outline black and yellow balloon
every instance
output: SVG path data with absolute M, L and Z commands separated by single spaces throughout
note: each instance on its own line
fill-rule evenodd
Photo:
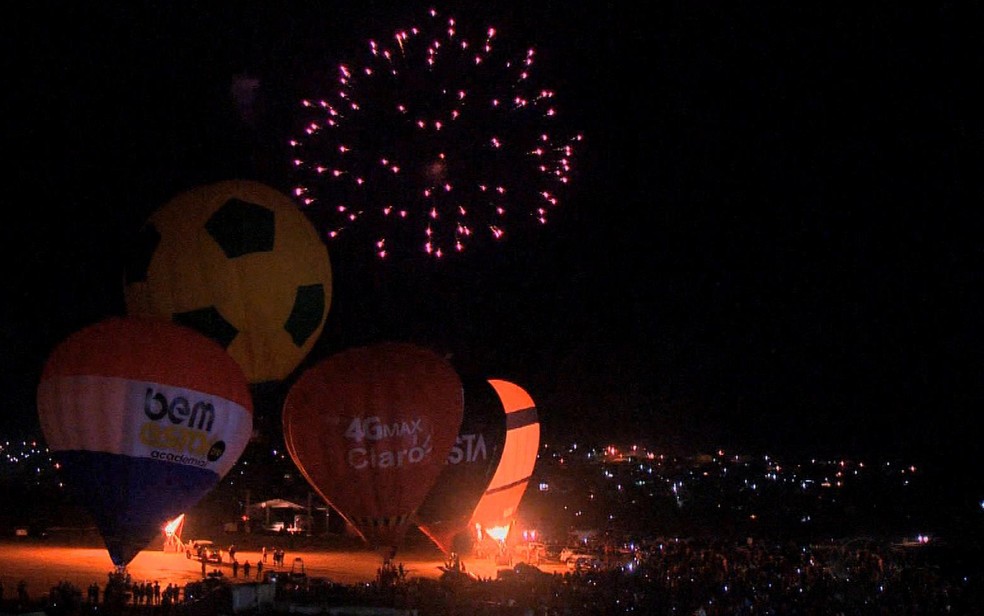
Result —
M 298 366 L 319 338 L 330 307 L 332 291 L 331 267 L 327 250 L 313 226 L 288 196 L 263 183 L 246 180 L 229 180 L 196 187 L 174 197 L 155 212 L 141 230 L 126 270 L 125 297 L 127 313 L 158 315 L 200 331 L 223 345 L 242 367 L 250 383 L 282 380 Z

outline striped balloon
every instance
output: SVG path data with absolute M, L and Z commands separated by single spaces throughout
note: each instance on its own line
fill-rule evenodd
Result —
M 520 503 L 532 475 L 540 442 L 540 426 L 534 401 L 522 387 L 508 381 L 492 379 L 488 382 L 494 387 L 502 402 L 506 415 L 506 437 L 504 449 L 494 476 L 472 515 L 471 524 L 487 532 L 496 527 L 506 534 L 513 524 Z
M 465 377 L 463 381 L 464 389 L 464 414 L 456 442 L 446 459 L 437 481 L 416 513 L 415 521 L 419 529 L 427 536 L 449 557 L 453 552 L 468 553 L 476 535 L 470 525 L 471 516 L 499 466 L 505 443 L 507 418 L 502 401 L 493 386 L 485 378 Z
M 39 420 L 53 458 L 60 466 L 66 484 L 91 514 L 102 535 L 114 565 L 123 569 L 160 530 L 166 521 L 193 507 L 231 469 L 247 445 L 252 431 L 252 403 L 246 378 L 238 364 L 221 346 L 194 330 L 161 319 L 138 317 L 113 317 L 76 332 L 54 349 L 45 366 L 37 393 Z

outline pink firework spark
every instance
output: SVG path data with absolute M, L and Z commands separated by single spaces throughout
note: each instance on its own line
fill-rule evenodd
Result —
M 499 242 L 517 225 L 548 223 L 551 212 L 560 206 L 569 183 L 581 135 L 564 130 L 554 91 L 535 79 L 535 50 L 502 42 L 496 28 L 486 27 L 471 35 L 454 19 L 432 10 L 420 26 L 398 30 L 391 38 L 370 42 L 364 59 L 340 65 L 337 82 L 323 98 L 308 98 L 302 102 L 301 135 L 290 139 L 294 194 L 327 238 L 337 238 L 361 228 L 379 258 L 391 257 L 404 248 L 439 258 L 464 251 L 468 245 L 484 240 Z

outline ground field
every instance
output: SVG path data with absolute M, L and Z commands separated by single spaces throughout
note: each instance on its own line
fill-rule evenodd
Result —
M 47 544 L 3 543 L 0 547 L 0 579 L 5 589 L 5 597 L 15 596 L 19 580 L 26 580 L 29 595 L 34 599 L 46 596 L 50 588 L 62 581 L 68 581 L 84 590 L 95 581 L 103 588 L 113 565 L 105 548 L 64 547 Z M 343 551 L 308 551 L 286 552 L 284 567 L 274 567 L 269 553 L 265 570 L 290 571 L 294 558 L 301 558 L 308 576 L 324 577 L 336 583 L 351 584 L 372 581 L 381 562 L 379 555 L 370 551 L 347 550 Z M 201 564 L 196 560 L 186 558 L 184 554 L 147 549 L 138 554 L 127 569 L 134 581 L 158 581 L 163 589 L 171 582 L 181 586 L 201 579 Z M 439 551 L 419 550 L 398 553 L 394 562 L 403 563 L 409 577 L 439 578 L 444 560 Z M 490 559 L 462 559 L 468 571 L 483 577 L 496 577 L 498 568 Z M 245 582 L 242 564 L 249 560 L 252 566 L 250 577 L 256 579 L 256 564 L 261 558 L 260 551 L 240 550 L 237 555 L 240 566 L 236 581 Z M 566 571 L 566 565 L 555 563 L 540 564 L 540 569 L 549 573 Z M 226 562 L 221 565 L 209 564 L 208 569 L 220 568 L 227 579 L 233 579 L 231 564 Z

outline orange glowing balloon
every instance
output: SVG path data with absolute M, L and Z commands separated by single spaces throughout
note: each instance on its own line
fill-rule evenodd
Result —
M 495 539 L 503 540 L 514 522 L 517 511 L 532 475 L 540 443 L 540 426 L 534 401 L 522 387 L 508 381 L 492 379 L 488 382 L 494 387 L 502 402 L 506 415 L 507 428 L 505 446 L 495 473 L 484 494 L 472 514 L 471 525 L 479 527 L 488 534 L 493 534 L 490 530 L 494 528 L 501 529 L 503 536 Z
M 425 349 L 406 343 L 384 343 L 346 350 L 322 360 L 304 372 L 288 393 L 283 410 L 284 435 L 290 455 L 313 488 L 355 528 L 369 545 L 393 553 L 402 541 L 414 513 L 433 486 L 456 439 L 463 415 L 463 388 L 457 373 L 446 360 Z
M 418 510 L 415 520 L 418 527 L 428 537 L 449 557 L 452 552 L 467 553 L 473 541 L 474 532 L 470 525 L 471 516 L 499 466 L 506 438 L 507 417 L 499 394 L 486 379 L 464 378 L 464 414 L 458 437 L 444 464 L 440 477 Z

